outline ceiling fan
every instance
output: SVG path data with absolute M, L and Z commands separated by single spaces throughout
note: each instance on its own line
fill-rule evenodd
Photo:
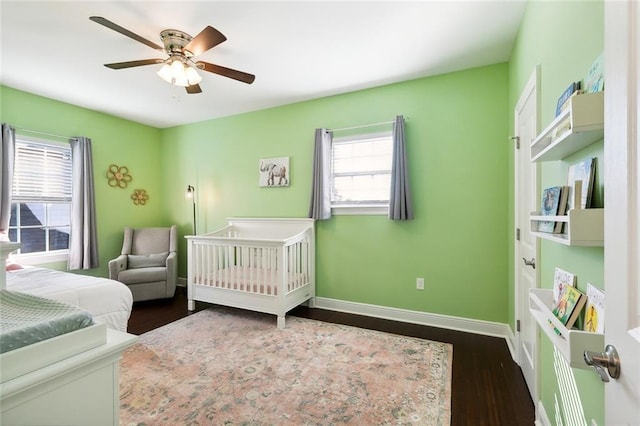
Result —
M 202 88 L 198 85 L 202 78 L 195 70 L 202 70 L 250 84 L 255 80 L 255 76 L 241 71 L 202 61 L 195 61 L 194 58 L 226 40 L 224 35 L 209 25 L 194 37 L 180 30 L 168 29 L 161 31 L 160 36 L 164 46 L 161 46 L 142 37 L 102 17 L 94 16 L 88 18 L 95 22 L 157 50 L 164 51 L 169 57 L 165 59 L 148 59 L 105 64 L 106 68 L 119 69 L 158 64 L 164 64 L 158 73 L 162 79 L 172 84 L 185 87 L 188 94 L 202 93 Z

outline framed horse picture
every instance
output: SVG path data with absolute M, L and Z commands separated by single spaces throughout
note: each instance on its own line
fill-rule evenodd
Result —
M 290 183 L 289 157 L 276 157 L 278 158 L 259 159 L 259 187 L 288 187 Z

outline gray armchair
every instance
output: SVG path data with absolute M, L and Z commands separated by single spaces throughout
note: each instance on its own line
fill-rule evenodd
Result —
M 134 229 L 126 227 L 124 231 L 124 237 L 121 255 L 109 262 L 109 278 L 126 284 L 132 292 L 134 301 L 139 301 L 173 297 L 175 292 L 177 279 L 177 229 L 174 225 L 169 228 L 144 228 Z

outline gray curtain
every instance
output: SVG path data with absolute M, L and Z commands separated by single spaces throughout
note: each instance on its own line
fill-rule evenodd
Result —
M 330 195 L 330 181 L 331 151 L 332 133 L 325 128 L 315 129 L 315 141 L 313 171 L 311 203 L 309 211 L 309 217 L 318 220 L 325 220 L 331 218 Z
M 0 240 L 4 240 L 8 241 L 8 229 L 10 220 L 12 187 L 15 155 L 15 129 L 4 123 L 1 123 L 1 140 L 0 175 L 1 179 L 0 186 Z
M 405 142 L 404 121 L 403 115 L 397 115 L 393 125 L 393 131 L 392 135 L 393 141 L 393 154 L 391 178 L 391 189 L 389 207 L 389 218 L 393 220 L 406 220 L 413 219 L 413 213 L 408 175 Z
M 68 264 L 68 270 L 95 268 L 99 266 L 95 209 L 95 200 L 92 158 L 91 139 L 83 137 L 74 137 L 70 141 L 72 156 L 72 201 L 71 224 Z

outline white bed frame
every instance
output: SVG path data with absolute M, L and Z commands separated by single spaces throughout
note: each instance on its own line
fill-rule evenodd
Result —
M 71 332 L 24 347 L 0 354 L 0 425 L 119 425 L 119 365 L 123 350 L 137 342 L 136 336 L 107 328 L 105 324 L 98 324 Z M 6 258 L 11 251 L 19 248 L 19 244 L 0 243 L 0 287 L 4 287 Z
M 285 328 L 285 315 L 291 309 L 307 301 L 313 308 L 315 297 L 315 236 L 313 219 L 255 218 L 230 218 L 227 227 L 213 233 L 184 237 L 188 240 L 187 267 L 188 309 L 195 310 L 195 300 L 277 315 L 277 328 Z
M 2 272 L 0 272 L 0 289 L 6 289 L 6 261 L 9 255 L 14 251 L 20 248 L 20 243 L 15 243 L 0 241 L 0 267 Z

